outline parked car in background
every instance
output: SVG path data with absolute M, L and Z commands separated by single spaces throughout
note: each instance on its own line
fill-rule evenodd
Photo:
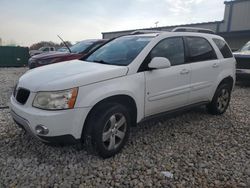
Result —
M 90 52 L 97 48 L 105 42 L 108 40 L 100 39 L 92 39 L 90 40 L 85 40 L 77 43 L 69 48 L 71 50 L 63 51 L 64 52 L 58 51 L 50 52 L 45 54 L 41 54 L 34 56 L 30 58 L 28 64 L 30 69 L 46 65 L 70 60 L 79 59 L 83 57 Z
M 235 60 L 230 49 L 222 37 L 216 35 L 191 32 L 163 32 L 119 37 L 107 43 L 91 53 L 82 60 L 75 60 L 52 65 L 29 71 L 20 78 L 11 98 L 11 114 L 15 121 L 32 135 L 45 142 L 74 142 L 81 141 L 96 151 L 101 156 L 105 158 L 115 155 L 123 148 L 129 137 L 130 127 L 158 115 L 205 104 L 209 113 L 216 115 L 223 114 L 228 108 L 235 81 Z
M 246 80 L 250 81 L 250 41 L 246 43 L 239 51 L 233 53 L 235 57 L 237 62 L 236 69 L 236 74 L 237 80 Z
M 30 56 L 38 55 L 39 54 L 49 52 L 55 51 L 55 48 L 53 47 L 42 47 L 37 50 L 30 50 L 29 52 Z
M 62 52 L 67 52 L 68 50 L 68 48 L 66 47 L 62 47 L 58 49 L 57 50 L 57 51 Z

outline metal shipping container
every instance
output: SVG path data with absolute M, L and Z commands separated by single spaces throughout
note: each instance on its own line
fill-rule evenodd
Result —
M 26 47 L 20 47 L 4 46 L 0 46 L 0 67 L 20 67 L 27 66 L 29 57 L 29 49 Z

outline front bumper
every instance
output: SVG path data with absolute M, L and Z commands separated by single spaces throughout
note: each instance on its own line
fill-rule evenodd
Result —
M 31 131 L 30 126 L 28 120 L 25 119 L 18 115 L 12 110 L 10 111 L 12 112 L 10 112 L 13 119 L 16 124 L 21 128 L 30 134 L 30 135 L 35 136 L 37 136 Z M 38 136 L 37 138 L 39 138 Z
M 250 82 L 250 69 L 236 69 L 236 76 L 237 80 L 249 80 Z
M 16 123 L 23 128 L 30 134 L 43 141 L 48 142 L 54 142 L 73 143 L 81 138 L 82 131 L 85 120 L 90 108 L 77 108 L 68 110 L 50 111 L 38 109 L 32 107 L 32 101 L 27 101 L 26 105 L 22 105 L 17 102 L 12 95 L 10 102 L 11 115 Z M 39 135 L 35 129 L 37 125 L 42 125 L 46 126 L 49 130 L 48 134 L 44 135 Z

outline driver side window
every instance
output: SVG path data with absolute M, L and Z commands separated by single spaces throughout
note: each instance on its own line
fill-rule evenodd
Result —
M 185 63 L 185 59 L 184 46 L 183 39 L 180 37 L 176 37 L 172 38 L 168 38 L 161 41 L 154 47 L 150 53 L 150 57 L 151 61 L 154 57 L 163 57 L 168 58 L 171 64 L 171 66 L 180 65 Z

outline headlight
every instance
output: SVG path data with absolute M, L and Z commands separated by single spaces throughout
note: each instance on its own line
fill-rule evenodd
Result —
M 71 89 L 59 91 L 45 92 L 38 92 L 33 102 L 33 106 L 37 108 L 48 110 L 55 110 L 70 109 L 74 108 L 75 102 L 77 97 L 78 89 L 79 88 L 75 88 Z

